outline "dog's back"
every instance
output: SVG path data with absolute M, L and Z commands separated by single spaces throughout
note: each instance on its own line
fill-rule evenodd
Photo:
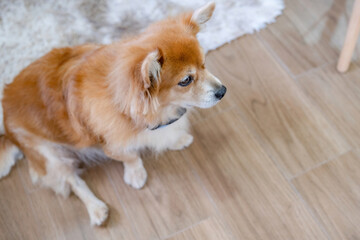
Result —
M 4 110 L 4 123 L 7 135 L 13 138 L 13 130 L 20 126 L 27 131 L 43 137 L 49 139 L 59 142 L 69 142 L 74 133 L 69 122 L 69 117 L 67 109 L 67 100 L 68 82 L 71 77 L 74 77 L 74 73 L 83 60 L 99 47 L 96 45 L 85 45 L 80 47 L 55 49 L 33 63 L 26 68 L 15 78 L 13 83 L 5 87 L 4 92 L 4 97 L 2 103 Z

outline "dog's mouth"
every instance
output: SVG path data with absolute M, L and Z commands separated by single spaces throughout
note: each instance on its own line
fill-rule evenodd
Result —
M 177 110 L 178 116 L 175 118 L 170 119 L 170 120 L 165 123 L 163 123 L 159 124 L 154 127 L 148 127 L 148 129 L 153 130 L 159 129 L 167 126 L 175 122 L 181 118 L 187 111 L 187 109 L 182 107 Z

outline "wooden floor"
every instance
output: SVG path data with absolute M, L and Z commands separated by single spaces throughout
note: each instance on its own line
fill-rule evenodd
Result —
M 111 207 L 111 216 L 105 228 L 91 228 L 85 207 L 75 195 L 65 200 L 48 190 L 36 188 L 30 183 L 26 161 L 21 161 L 7 178 L 0 181 L 0 239 L 119 239 L 130 240 L 137 239 L 154 240 L 159 239 L 186 240 L 191 239 L 252 240 L 360 239 L 360 65 L 355 61 L 347 74 L 336 73 L 335 66 L 344 37 L 353 1 L 339 0 L 286 0 L 286 11 L 276 22 L 257 34 L 245 36 L 208 54 L 207 67 L 223 81 L 229 90 L 222 102 L 212 109 L 200 111 L 192 115 L 194 142 L 188 149 L 177 152 L 169 152 L 158 157 L 145 157 L 145 164 L 150 178 L 143 190 L 133 190 L 122 181 L 123 166 L 115 162 L 89 170 L 84 177 L 96 194 Z M 355 59 L 359 52 L 357 48 Z

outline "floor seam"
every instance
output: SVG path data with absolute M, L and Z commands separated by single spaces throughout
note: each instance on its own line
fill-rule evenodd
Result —
M 212 217 L 210 216 L 206 218 L 199 221 L 198 222 L 191 225 L 187 227 L 185 227 L 185 228 L 170 234 L 167 236 L 163 238 L 160 239 L 165 240 L 166 240 L 177 235 L 178 234 L 179 234 L 188 230 L 199 225 L 204 222 L 210 219 Z
M 295 76 L 289 68 L 281 59 L 278 54 L 276 54 L 275 50 L 267 43 L 259 33 L 257 33 L 256 36 L 260 41 L 261 43 L 269 53 L 274 60 L 275 60 L 277 64 L 279 64 L 282 69 L 290 76 L 293 78 Z
M 312 210 L 310 206 L 306 201 L 298 190 L 292 182 L 293 181 L 287 180 L 291 188 L 294 192 L 295 194 L 303 204 L 305 208 L 306 209 L 317 224 L 317 225 L 323 233 L 324 233 L 328 240 L 332 240 L 331 236 L 330 235 L 325 227 L 320 221 L 313 210 Z
M 307 174 L 308 173 L 318 168 L 319 168 L 324 165 L 334 161 L 340 157 L 354 150 L 351 148 L 337 155 L 319 163 L 297 174 L 293 176 L 288 179 L 289 181 L 293 181 L 295 179 Z
M 325 117 L 328 115 L 326 113 L 321 107 L 318 103 L 302 86 L 299 79 L 300 78 L 307 75 L 307 74 L 311 74 L 313 71 L 311 71 L 299 77 L 297 77 L 293 78 L 294 81 L 297 87 L 304 95 L 304 101 L 305 101 L 313 107 L 318 112 L 319 112 L 329 125 L 338 135 L 342 137 L 342 139 L 347 146 L 346 145 L 347 150 L 344 152 L 352 150 L 353 146 L 352 145 L 347 139 L 344 134 L 334 121 L 333 119 Z M 314 71 L 319 70 L 326 66 L 330 66 L 330 62 L 329 64 L 325 64 L 321 66 L 315 70 Z
M 316 67 L 310 69 L 299 74 L 292 76 L 295 80 L 300 78 L 317 71 L 322 69 L 328 66 L 330 66 L 336 64 L 337 60 L 332 61 L 328 62 L 327 62 Z
M 231 230 L 230 229 L 229 225 L 226 220 L 222 217 L 221 212 L 218 207 L 215 201 L 209 192 L 200 176 L 191 162 L 185 158 L 184 154 L 185 153 L 181 152 L 181 156 L 185 159 L 192 172 L 192 173 L 201 187 L 205 193 L 210 202 L 214 209 L 216 214 L 220 217 L 223 224 L 225 228 L 226 233 L 232 238 L 230 239 L 236 239 Z

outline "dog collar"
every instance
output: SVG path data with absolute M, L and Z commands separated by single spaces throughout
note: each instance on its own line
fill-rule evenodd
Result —
M 172 119 L 168 122 L 164 124 L 160 124 L 152 128 L 147 127 L 151 130 L 154 130 L 162 128 L 167 126 L 175 122 L 179 119 L 187 112 L 186 108 L 180 108 L 178 111 L 180 116 L 178 118 Z
M 173 119 L 168 122 L 169 123 L 164 124 L 160 124 L 153 128 L 150 128 L 150 130 L 154 130 L 158 129 L 163 128 L 177 121 L 179 118 L 175 119 Z

